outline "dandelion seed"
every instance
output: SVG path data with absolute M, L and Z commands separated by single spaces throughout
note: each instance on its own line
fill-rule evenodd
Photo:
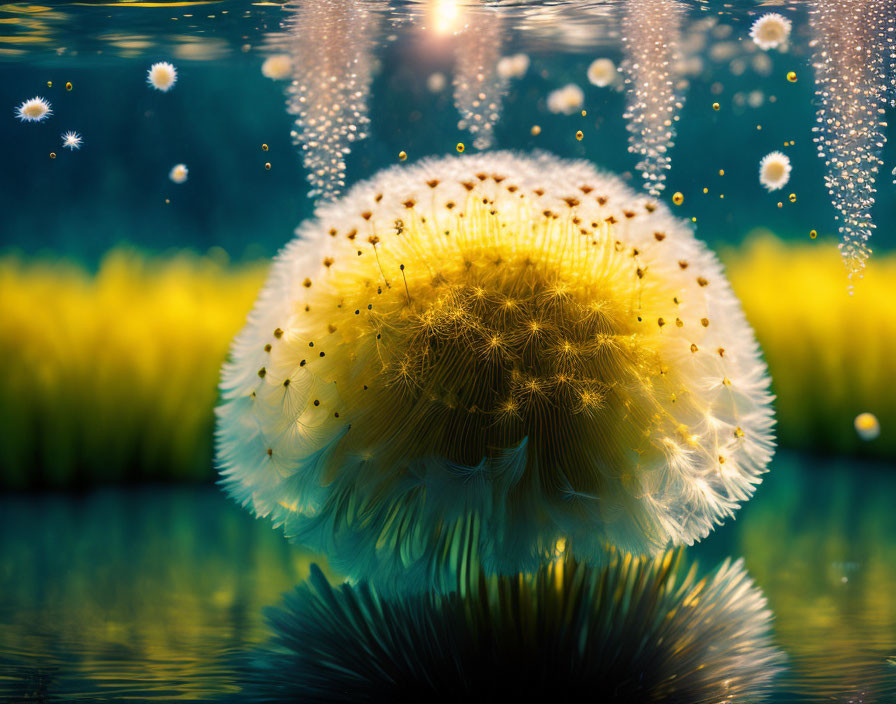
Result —
M 263 76 L 273 80 L 284 80 L 290 78 L 293 69 L 291 57 L 287 54 L 276 54 L 266 58 L 261 67 L 261 72 Z
M 607 58 L 597 58 L 589 66 L 587 70 L 587 77 L 590 83 L 598 87 L 606 87 L 611 85 L 618 80 L 619 74 L 616 66 L 613 61 Z
M 497 65 L 497 73 L 503 79 L 518 79 L 524 77 L 528 70 L 530 63 L 529 55 L 522 53 L 501 58 Z
M 856 416 L 854 423 L 855 430 L 861 439 L 865 441 L 870 441 L 876 439 L 880 434 L 880 425 L 876 416 L 869 412 L 863 412 Z
M 552 113 L 570 115 L 580 110 L 584 101 L 584 94 L 580 87 L 574 84 L 569 84 L 561 88 L 551 92 L 548 96 L 547 101 L 548 110 Z
M 427 89 L 432 93 L 439 93 L 443 91 L 447 85 L 447 79 L 443 73 L 439 72 L 434 73 L 429 75 L 427 79 Z
M 68 131 L 62 135 L 62 139 L 63 147 L 72 150 L 77 150 L 82 146 L 83 140 L 81 136 L 76 132 L 72 131 Z
M 176 68 L 170 63 L 166 62 L 157 62 L 150 67 L 147 73 L 147 83 L 155 89 L 163 92 L 167 92 L 175 85 L 178 76 Z
M 188 167 L 184 164 L 181 163 L 174 166 L 169 173 L 169 179 L 176 184 L 182 184 L 188 179 Z
M 43 98 L 39 97 L 35 97 L 25 101 L 16 108 L 16 117 L 23 122 L 41 122 L 53 114 L 50 104 Z
M 758 18 L 753 24 L 750 31 L 750 36 L 754 43 L 762 49 L 766 50 L 779 48 L 788 41 L 792 27 L 791 21 L 778 13 L 767 13 Z
M 789 157 L 781 152 L 775 151 L 768 154 L 760 161 L 759 172 L 759 178 L 760 182 L 769 192 L 781 189 L 789 182 L 792 168 Z
M 218 462 L 226 488 L 236 500 L 271 518 L 299 543 L 326 550 L 333 566 L 343 574 L 386 582 L 447 584 L 462 558 L 474 550 L 488 573 L 528 569 L 553 556 L 547 551 L 561 536 L 576 559 L 593 560 L 607 542 L 639 553 L 700 539 L 752 493 L 771 456 L 773 423 L 767 375 L 751 332 L 714 256 L 667 207 L 583 163 L 498 152 L 428 160 L 387 170 L 319 210 L 280 257 L 222 376 L 223 401 L 218 410 Z M 742 428 L 750 442 L 728 446 L 728 436 L 713 431 L 721 424 Z M 731 381 L 724 387 L 706 384 L 707 375 Z M 726 456 L 725 473 L 717 472 L 719 454 Z M 683 323 L 646 325 L 637 319 Z M 684 445 L 681 426 L 695 439 Z M 672 303 L 684 294 L 687 309 Z M 416 528 L 404 531 L 412 514 Z

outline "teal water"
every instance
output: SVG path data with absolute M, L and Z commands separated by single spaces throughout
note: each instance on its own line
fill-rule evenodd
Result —
M 240 655 L 267 636 L 260 610 L 307 576 L 312 556 L 290 545 L 264 522 L 253 520 L 213 487 L 98 490 L 79 497 L 52 495 L 0 498 L 0 697 L 15 701 L 210 700 L 237 690 L 235 664 Z M 743 556 L 748 570 L 765 593 L 775 615 L 774 640 L 788 655 L 788 668 L 777 684 L 775 702 L 891 702 L 896 698 L 896 520 L 892 507 L 896 478 L 893 467 L 833 461 L 782 453 L 740 517 L 688 551 L 706 570 L 728 556 Z

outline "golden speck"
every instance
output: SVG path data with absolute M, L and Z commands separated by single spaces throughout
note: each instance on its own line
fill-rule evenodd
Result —
M 811 229 L 809 235 L 811 239 L 816 239 L 818 234 L 817 231 L 813 229 L 812 231 Z
M 786 77 L 789 82 L 794 83 L 797 81 L 797 76 L 796 72 L 792 71 L 791 71 L 789 72 L 788 72 Z
M 460 142 L 456 144 L 456 149 L 458 153 L 463 153 L 465 149 L 464 143 Z
M 680 205 L 683 203 L 684 197 L 682 193 L 681 192 L 677 192 L 673 194 L 672 200 L 675 205 Z
M 736 427 L 734 431 L 734 436 L 737 438 L 743 438 L 744 436 L 744 432 L 740 427 Z
M 703 191 L 704 194 L 708 194 L 709 190 L 706 186 L 705 188 L 704 186 Z
M 720 105 L 718 102 L 714 102 L 712 105 L 713 110 L 715 111 L 719 111 L 720 109 Z
M 70 91 L 69 92 L 73 89 L 73 84 L 70 82 L 66 82 L 65 87 L 66 91 Z
M 587 115 L 587 111 L 583 109 L 581 112 L 582 117 L 586 117 Z
M 777 205 L 778 208 L 783 208 L 783 202 L 778 202 Z
M 398 157 L 400 161 L 405 161 L 407 158 L 407 153 L 403 150 L 399 152 Z
M 47 86 L 48 88 L 52 88 L 52 81 L 47 81 Z
M 692 353 L 696 353 L 698 351 L 698 347 L 696 344 L 692 343 L 690 346 L 690 350 Z
M 532 136 L 538 136 L 541 132 L 541 127 L 537 124 L 532 126 L 530 132 Z
M 708 327 L 710 322 L 709 319 L 704 317 L 705 318 L 702 318 L 700 322 L 703 327 Z
M 263 151 L 267 152 L 269 149 L 268 145 L 265 143 L 266 144 L 262 144 L 261 147 Z
M 795 203 L 797 199 L 797 197 L 795 193 L 791 193 L 788 198 L 791 203 Z
M 575 136 L 578 141 L 582 141 L 583 137 L 584 136 L 582 131 L 580 130 L 578 131 L 577 131 Z
M 724 169 L 719 169 L 719 176 L 724 176 L 725 174 L 725 173 Z
M 762 126 L 761 124 L 757 124 L 756 127 L 756 129 L 760 131 L 762 130 Z
M 49 155 L 50 159 L 54 159 L 56 158 L 56 154 L 55 152 L 51 152 Z
M 270 170 L 271 168 L 271 164 L 270 162 L 266 162 L 264 166 L 266 170 Z

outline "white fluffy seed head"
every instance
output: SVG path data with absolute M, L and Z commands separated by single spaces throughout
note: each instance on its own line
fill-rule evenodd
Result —
M 177 70 L 171 63 L 165 62 L 157 62 L 150 67 L 147 73 L 147 82 L 150 86 L 159 91 L 166 92 L 172 88 L 177 80 Z
M 176 184 L 182 184 L 188 179 L 188 168 L 185 164 L 181 163 L 173 166 L 169 173 L 169 179 Z
M 48 101 L 41 97 L 37 97 L 24 101 L 21 105 L 16 108 L 16 117 L 23 122 L 40 122 L 52 115 L 52 110 Z
M 611 59 L 605 58 L 597 58 L 589 66 L 587 70 L 587 75 L 589 82 L 593 85 L 600 87 L 606 87 L 611 85 L 618 80 L 619 74 L 615 64 Z
M 750 36 L 756 45 L 764 50 L 775 49 L 787 43 L 791 32 L 791 21 L 778 13 L 766 13 L 756 20 L 751 27 Z
M 223 370 L 217 432 L 217 458 L 225 486 L 235 499 L 281 526 L 291 538 L 327 552 L 335 567 L 353 576 L 433 578 L 446 556 L 473 551 L 484 569 L 504 572 L 526 569 L 551 556 L 561 537 L 579 560 L 599 560 L 607 543 L 641 553 L 702 538 L 750 497 L 773 452 L 773 418 L 766 371 L 750 328 L 715 258 L 665 206 L 584 163 L 500 153 L 434 159 L 385 171 L 320 210 L 276 260 L 269 279 Z
M 770 192 L 783 188 L 789 181 L 792 168 L 789 157 L 781 152 L 776 151 L 768 154 L 760 160 L 759 173 L 759 179 L 761 184 Z
M 548 95 L 547 102 L 547 106 L 550 112 L 561 114 L 570 115 L 581 109 L 584 102 L 584 94 L 582 90 L 578 85 L 573 84 L 569 84 L 561 88 L 553 91 Z
M 63 147 L 73 151 L 79 149 L 83 143 L 83 139 L 77 132 L 69 131 L 62 135 L 62 139 Z
M 261 71 L 264 76 L 273 80 L 284 80 L 292 77 L 292 62 L 291 57 L 287 54 L 277 54 L 267 57 L 261 66 Z

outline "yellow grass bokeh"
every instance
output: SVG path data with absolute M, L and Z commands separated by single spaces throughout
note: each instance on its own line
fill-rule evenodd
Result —
M 229 265 L 223 257 L 191 254 L 152 257 L 120 248 L 107 254 L 94 274 L 77 265 L 9 256 L 0 259 L 0 485 L 8 487 L 58 486 L 120 480 L 206 480 L 214 476 L 211 457 L 214 407 L 220 366 L 263 282 L 268 263 Z M 774 382 L 780 445 L 813 451 L 896 457 L 896 396 L 891 392 L 896 384 L 896 317 L 889 312 L 896 295 L 896 254 L 876 255 L 852 297 L 847 294 L 845 274 L 835 247 L 819 240 L 804 244 L 786 244 L 773 237 L 757 235 L 743 247 L 722 252 L 730 279 L 760 340 Z M 869 443 L 859 439 L 853 427 L 854 416 L 868 410 L 880 420 L 882 435 Z

